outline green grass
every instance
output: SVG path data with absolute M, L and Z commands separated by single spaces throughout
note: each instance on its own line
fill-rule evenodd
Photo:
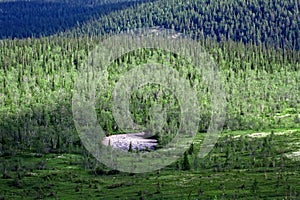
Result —
M 300 179 L 299 168 L 300 162 L 287 158 L 285 154 L 298 150 L 298 146 L 293 144 L 299 143 L 300 131 L 299 129 L 291 134 L 277 135 L 276 133 L 284 130 L 275 130 L 273 136 L 270 135 L 264 138 L 251 138 L 246 136 L 252 131 L 227 133 L 223 134 L 218 143 L 211 153 L 203 159 L 195 159 L 195 155 L 188 156 L 193 169 L 187 171 L 179 170 L 176 163 L 158 171 L 142 174 L 131 174 L 112 171 L 98 163 L 98 168 L 104 171 L 102 175 L 96 173 L 96 161 L 87 154 L 56 154 L 52 153 L 41 155 L 26 152 L 1 158 L 1 170 L 4 171 L 4 165 L 10 178 L 0 177 L 0 198 L 5 199 L 285 199 L 298 199 L 300 194 L 300 187 L 298 183 Z M 263 156 L 263 144 L 267 139 L 271 144 L 264 149 L 270 148 L 270 155 Z M 195 153 L 198 146 L 197 140 L 201 139 L 204 135 L 198 134 L 195 138 Z M 244 135 L 243 139 L 231 137 L 230 135 Z M 90 166 L 84 165 L 87 160 Z M 256 157 L 254 162 L 252 153 Z

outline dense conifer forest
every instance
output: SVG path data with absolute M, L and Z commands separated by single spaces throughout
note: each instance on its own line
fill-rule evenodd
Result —
M 0 1 L 0 199 L 186 199 L 298 199 L 300 195 L 299 176 L 300 100 L 300 2 L 296 0 L 281 1 L 277 0 L 225 0 L 215 1 L 211 0 L 111 1 L 34 1 Z M 153 172 L 142 174 L 125 173 L 110 168 L 97 161 L 83 146 L 74 125 L 72 110 L 72 100 L 74 93 L 74 85 L 87 57 L 100 42 L 112 35 L 137 28 L 171 29 L 185 34 L 199 42 L 214 60 L 220 73 L 226 96 L 226 114 L 222 135 L 210 153 L 204 158 L 198 158 L 199 147 L 209 126 L 212 111 L 209 86 L 201 84 L 202 78 L 194 73 L 194 69 L 188 58 L 184 58 L 158 49 L 142 49 L 124 54 L 108 66 L 108 85 L 99 89 L 96 98 L 96 111 L 99 124 L 106 132 L 106 136 L 126 133 L 118 125 L 112 113 L 112 94 L 116 81 L 125 73 L 140 64 L 155 63 L 170 65 L 189 81 L 190 85 L 198 91 L 204 91 L 199 98 L 200 112 L 201 119 L 198 132 L 192 144 L 179 160 L 163 169 Z M 158 85 L 146 85 L 141 90 L 135 91 L 131 94 L 130 112 L 136 124 L 156 132 L 155 127 L 151 122 L 151 108 L 156 101 L 169 108 L 166 114 L 167 121 L 162 130 L 155 133 L 154 137 L 158 142 L 157 149 L 162 148 L 173 138 L 172 134 L 177 131 L 180 120 L 180 105 L 177 98 Z

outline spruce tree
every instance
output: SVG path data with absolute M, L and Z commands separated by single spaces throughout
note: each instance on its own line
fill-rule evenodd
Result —
M 184 155 L 182 167 L 183 170 L 190 170 L 191 167 L 190 164 L 188 157 L 188 153 L 186 152 L 185 151 Z
M 132 145 L 132 143 L 130 141 L 128 152 L 133 152 Z

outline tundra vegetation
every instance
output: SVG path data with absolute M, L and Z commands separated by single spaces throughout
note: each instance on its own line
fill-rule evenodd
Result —
M 300 65 L 299 38 L 300 22 L 298 1 L 223 0 L 219 1 L 199 0 L 194 1 L 168 0 L 125 3 L 109 1 L 115 7 L 93 5 L 92 1 L 88 8 L 81 0 L 71 8 L 65 8 L 70 15 L 60 18 L 62 22 L 58 27 L 56 21 L 60 4 L 39 2 L 0 2 L 0 26 L 4 27 L 5 23 L 11 22 L 8 27 L 0 30 L 0 83 L 0 199 L 184 199 L 299 199 L 300 191 L 299 181 L 300 147 Z M 199 129 L 190 148 L 183 154 L 181 159 L 163 169 L 151 173 L 139 174 L 125 173 L 110 169 L 98 162 L 82 145 L 74 125 L 72 111 L 72 99 L 74 92 L 74 84 L 84 61 L 98 43 L 113 34 L 131 29 L 144 27 L 170 28 L 185 33 L 199 42 L 216 62 L 226 94 L 226 119 L 221 136 L 211 152 L 204 158 L 198 158 L 199 148 L 209 125 L 211 114 L 211 92 L 201 75 L 197 74 L 189 59 L 158 49 L 141 49 L 124 54 L 108 66 L 108 84 L 97 89 L 96 102 L 96 111 L 99 123 L 108 135 L 125 133 L 118 126 L 112 114 L 112 92 L 116 82 L 121 75 L 138 65 L 149 63 L 168 65 L 177 70 L 181 76 L 187 79 L 191 87 L 199 91 L 200 116 Z M 180 104 L 175 95 L 161 85 L 149 84 L 137 90 L 133 91 L 130 98 L 130 110 L 133 120 L 137 125 L 155 133 L 153 137 L 158 140 L 157 148 L 161 148 L 171 140 L 180 125 Z M 151 122 L 153 105 L 158 102 L 165 111 L 165 124 L 159 132 Z M 44 17 L 38 18 L 26 17 L 26 9 L 18 9 L 29 5 L 38 10 L 41 16 L 45 12 L 54 17 L 49 17 L 49 25 L 44 27 L 40 25 Z M 18 25 L 18 14 L 25 12 L 22 26 Z M 88 15 L 78 18 L 77 14 L 82 12 Z M 8 5 L 14 3 L 20 5 L 13 7 Z

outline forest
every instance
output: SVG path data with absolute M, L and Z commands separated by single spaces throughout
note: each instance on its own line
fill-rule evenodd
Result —
M 184 1 L 180 0 L 142 1 L 41 1 L 8 1 L 0 2 L 0 188 L 0 199 L 205 199 L 299 199 L 300 194 L 299 153 L 300 123 L 300 27 L 299 1 L 259 0 L 202 0 Z M 209 127 L 212 110 L 211 92 L 209 87 L 195 71 L 189 59 L 158 49 L 141 49 L 127 53 L 116 59 L 107 67 L 107 87 L 98 88 L 95 103 L 98 122 L 107 136 L 126 133 L 114 118 L 112 100 L 114 86 L 123 74 L 142 64 L 156 63 L 171 66 L 197 91 L 201 92 L 198 98 L 201 119 L 198 125 L 199 129 L 187 151 L 175 162 L 159 170 L 142 174 L 122 172 L 104 165 L 95 158 L 83 145 L 75 126 L 72 111 L 72 100 L 74 96 L 75 83 L 82 71 L 85 61 L 96 46 L 108 37 L 137 28 L 170 29 L 185 34 L 199 43 L 216 63 L 226 96 L 226 114 L 221 137 L 205 158 L 198 158 L 201 144 Z M 130 114 L 137 125 L 156 132 L 153 137 L 158 141 L 157 149 L 163 148 L 174 136 L 180 122 L 180 104 L 177 98 L 161 86 L 149 84 L 131 94 L 130 101 Z M 151 107 L 158 101 L 166 109 L 166 122 L 161 130 L 157 131 L 151 122 Z

